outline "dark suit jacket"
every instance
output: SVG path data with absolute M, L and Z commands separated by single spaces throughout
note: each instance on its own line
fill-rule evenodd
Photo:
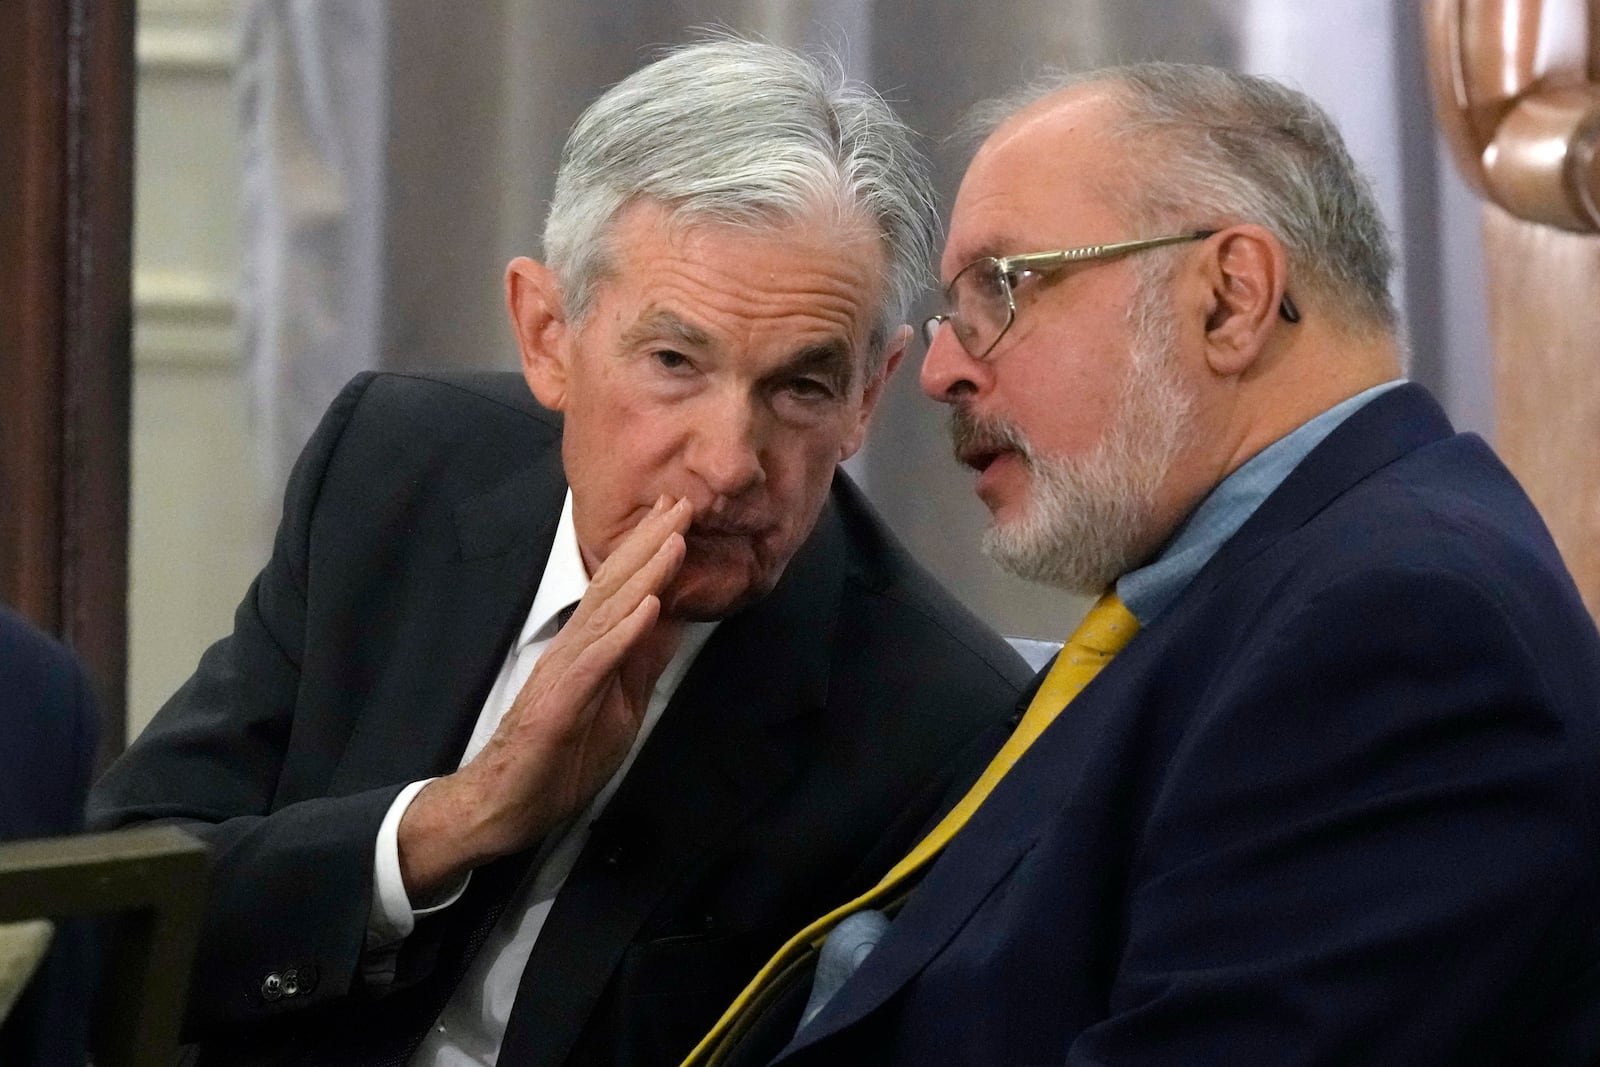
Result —
M 90 814 L 103 827 L 171 817 L 192 824 L 218 850 L 213 897 L 202 932 L 189 1022 L 222 1062 L 327 1062 L 326 1036 L 395 1025 L 378 990 L 364 989 L 358 970 L 370 901 L 373 842 L 381 818 L 403 783 L 453 770 L 541 577 L 564 497 L 559 419 L 535 405 L 518 376 L 361 376 L 335 402 L 294 471 L 273 556 L 238 608 L 233 635 L 209 649 L 196 673 L 96 788 Z M 724 622 L 700 654 L 591 838 L 544 926 L 514 1018 L 532 1063 L 670 1063 L 682 1056 L 789 930 L 866 885 L 892 862 L 939 801 L 949 778 L 1010 714 L 1029 673 L 1006 645 L 959 606 L 898 548 L 842 474 L 817 527 L 770 596 Z M 396 984 L 422 981 L 454 937 L 447 910 L 407 939 Z M 263 977 L 294 969 L 297 995 L 263 999 Z
M 91 774 L 99 729 L 98 713 L 87 678 L 72 653 L 9 609 L 0 605 L 0 841 L 70 834 L 82 829 L 84 800 Z M 0 1063 L 42 1067 L 84 1063 L 88 1013 L 93 991 L 93 951 L 87 926 L 81 920 L 58 923 L 51 949 L 0 1032 Z
M 1151 627 L 1139 635 L 1046 731 L 937 862 L 872 955 L 778 1063 L 843 1064 L 1592 1064 L 1600 1053 L 1600 641 L 1544 528 L 1515 482 L 1478 438 L 1457 435 L 1419 387 L 1407 386 L 1375 399 L 1317 447 Z

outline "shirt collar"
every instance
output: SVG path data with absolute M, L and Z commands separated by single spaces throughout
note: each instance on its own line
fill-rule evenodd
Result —
M 1117 595 L 1144 626 L 1149 626 L 1173 603 L 1197 574 L 1316 446 L 1354 413 L 1381 394 L 1404 383 L 1402 378 L 1369 388 L 1329 408 L 1258 452 L 1223 480 L 1202 501 L 1153 561 L 1124 575 L 1116 583 Z
M 531 608 L 516 642 L 514 654 L 521 652 L 531 644 L 550 640 L 557 631 L 557 616 L 581 599 L 591 582 L 578 544 L 573 517 L 573 500 L 570 487 L 566 494 L 547 563 Z M 672 692 L 700 649 L 720 623 L 712 621 L 685 624 L 677 651 L 657 681 L 657 691 Z
M 566 494 L 547 563 L 532 605 L 516 644 L 518 652 L 536 641 L 547 640 L 555 634 L 557 616 L 567 607 L 582 598 L 590 583 L 590 577 L 583 562 L 576 535 L 573 513 L 573 497 L 569 487 Z

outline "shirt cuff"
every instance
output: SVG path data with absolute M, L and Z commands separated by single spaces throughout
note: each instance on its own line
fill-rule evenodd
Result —
M 375 846 L 373 873 L 373 899 L 369 914 L 366 946 L 369 951 L 400 941 L 412 933 L 417 918 L 442 910 L 459 899 L 470 879 L 470 873 L 438 901 L 429 901 L 424 907 L 414 907 L 406 891 L 401 873 L 398 852 L 398 827 L 405 812 L 414 798 L 433 778 L 411 783 L 397 795 L 380 825 Z

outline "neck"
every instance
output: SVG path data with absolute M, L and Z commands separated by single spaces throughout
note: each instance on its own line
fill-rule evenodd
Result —
M 1261 358 L 1229 388 L 1228 420 L 1221 437 L 1232 444 L 1217 456 L 1214 478 L 1218 482 L 1266 447 L 1343 400 L 1402 375 L 1399 343 L 1390 334 L 1351 336 L 1313 327 L 1263 351 Z
M 1355 338 L 1296 327 L 1300 331 L 1263 350 L 1258 359 L 1240 376 L 1209 380 L 1200 387 L 1190 446 L 1175 466 L 1164 488 L 1160 511 L 1163 529 L 1173 530 L 1213 488 L 1260 451 L 1337 404 L 1372 387 L 1401 376 L 1399 345 L 1392 336 Z

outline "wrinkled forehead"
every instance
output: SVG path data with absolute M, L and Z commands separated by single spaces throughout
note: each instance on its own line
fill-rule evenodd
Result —
M 742 264 L 755 268 L 752 274 L 728 273 L 724 280 L 732 287 L 788 293 L 791 299 L 803 300 L 806 292 L 820 283 L 819 306 L 827 315 L 840 312 L 842 296 L 848 295 L 849 314 L 865 332 L 869 352 L 882 344 L 882 319 L 887 290 L 887 251 L 880 227 L 863 212 L 825 206 L 798 214 L 776 213 L 731 216 L 721 212 L 679 209 L 645 200 L 620 213 L 612 232 L 617 236 L 620 254 L 611 258 L 615 281 L 625 272 L 648 276 L 660 266 L 659 254 L 668 258 L 720 263 L 730 250 L 744 253 L 728 260 L 729 265 Z M 836 291 L 842 283 L 847 293 Z
M 618 220 L 611 274 L 600 287 L 637 303 L 638 327 L 700 347 L 738 335 L 743 329 L 800 331 L 806 335 L 833 332 L 860 364 L 870 359 L 877 336 L 883 290 L 885 253 L 875 228 L 858 220 L 823 214 L 797 220 L 755 220 L 749 223 L 673 214 L 658 205 L 639 204 Z
M 881 247 L 887 239 L 882 228 L 863 206 L 820 192 L 816 197 L 798 205 L 778 205 L 747 202 L 732 195 L 722 197 L 707 195 L 676 201 L 664 201 L 638 194 L 623 201 L 609 217 L 602 232 L 607 246 L 607 262 L 614 267 L 630 236 L 647 229 L 663 239 L 681 244 L 701 233 L 760 239 L 799 233 L 830 234 L 842 247 L 866 241 Z
M 799 254 L 820 253 L 880 282 L 887 267 L 883 231 L 863 211 L 828 204 L 799 211 L 721 211 L 677 205 L 663 205 L 646 203 L 640 213 L 642 224 L 658 233 L 664 242 L 679 253 L 700 254 L 697 250 L 709 247 L 724 248 L 731 244 L 751 248 L 774 248 Z

